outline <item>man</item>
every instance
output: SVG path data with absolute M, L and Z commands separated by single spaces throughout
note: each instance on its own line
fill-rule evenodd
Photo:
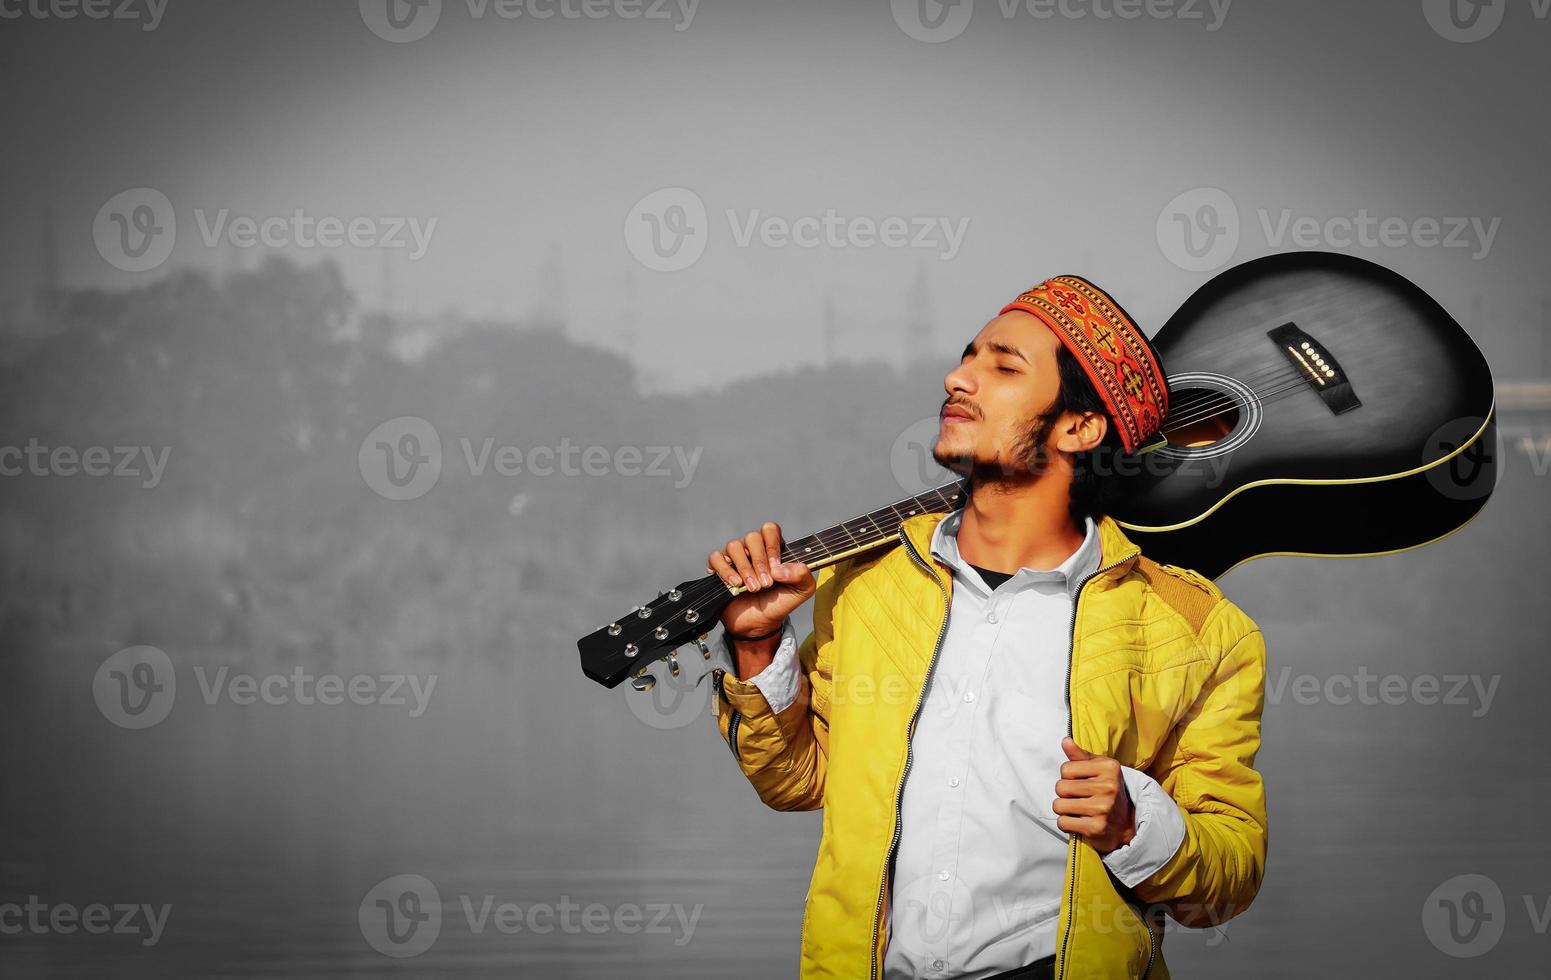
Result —
M 1245 909 L 1259 889 L 1267 850 L 1266 796 L 1255 765 L 1263 700 L 1265 642 L 1255 623 L 1203 576 L 1143 556 L 1103 508 L 1116 454 L 1132 454 L 1158 431 L 1169 410 L 1167 382 L 1155 350 L 1117 303 L 1087 280 L 1064 275 L 1023 293 L 979 332 L 949 375 L 934 459 L 966 478 L 967 499 L 952 513 L 909 516 L 901 526 L 901 545 L 864 552 L 812 574 L 801 562 L 781 562 L 781 528 L 770 522 L 708 556 L 711 569 L 740 593 L 723 612 L 724 640 L 737 676 L 717 668 L 718 728 L 764 803 L 781 810 L 825 809 L 823 833 L 804 913 L 802 978 L 1165 978 L 1162 914 L 1188 927 L 1213 927 Z M 815 594 L 814 629 L 799 646 L 787 616 Z

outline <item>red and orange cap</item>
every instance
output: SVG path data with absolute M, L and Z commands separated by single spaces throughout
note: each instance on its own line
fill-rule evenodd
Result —
M 1168 413 L 1168 385 L 1159 356 L 1145 335 L 1118 304 L 1094 284 L 1076 275 L 1056 276 L 1024 292 L 1000 311 L 1004 314 L 1014 309 L 1029 312 L 1048 325 L 1074 354 L 1105 403 L 1111 423 L 1117 430 L 1126 454 L 1132 454 L 1159 430 Z

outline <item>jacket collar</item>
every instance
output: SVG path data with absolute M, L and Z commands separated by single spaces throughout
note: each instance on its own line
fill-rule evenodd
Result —
M 1097 521 L 1100 543 L 1100 557 L 1097 574 L 1101 577 L 1118 577 L 1127 573 L 1141 552 L 1140 548 L 1125 535 L 1116 521 L 1107 514 Z M 951 587 L 951 568 L 931 554 L 931 543 L 937 526 L 948 514 L 939 512 L 916 515 L 902 522 L 901 529 L 918 555 L 932 563 L 937 575 L 946 587 Z

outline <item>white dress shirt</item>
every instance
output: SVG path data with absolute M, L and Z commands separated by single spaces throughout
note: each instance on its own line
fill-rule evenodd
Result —
M 959 554 L 956 537 L 963 510 L 947 514 L 933 533 L 931 551 L 954 572 L 948 629 L 929 681 L 911 744 L 912 761 L 903 789 L 901 832 L 891 882 L 889 939 L 885 954 L 884 980 L 915 978 L 984 978 L 1054 954 L 1069 839 L 1052 808 L 1067 728 L 1065 688 L 1076 589 L 1100 565 L 1100 539 L 1095 521 L 1086 518 L 1084 543 L 1054 570 L 1023 568 L 993 591 Z M 1124 782 L 1135 807 L 1135 837 L 1102 859 L 1120 882 L 1133 887 L 1171 859 L 1184 837 L 1184 819 L 1177 805 L 1150 776 L 1122 766 Z M 774 711 L 786 709 L 798 694 L 797 637 L 788 619 L 773 662 L 750 679 Z

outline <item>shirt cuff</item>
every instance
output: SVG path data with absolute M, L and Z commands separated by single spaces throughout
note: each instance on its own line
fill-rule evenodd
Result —
M 772 710 L 779 714 L 794 702 L 799 692 L 799 676 L 797 668 L 797 655 L 798 643 L 794 629 L 789 618 L 783 622 L 781 639 L 771 663 L 751 677 L 744 679 L 759 690 Z M 724 631 L 723 640 L 730 660 L 736 666 L 736 658 L 730 638 Z
M 1182 843 L 1185 833 L 1184 815 L 1178 805 L 1152 777 L 1131 767 L 1122 766 L 1123 779 L 1135 807 L 1135 834 L 1130 842 L 1102 856 L 1107 867 L 1125 886 L 1133 888 L 1165 865 L 1174 855 Z

